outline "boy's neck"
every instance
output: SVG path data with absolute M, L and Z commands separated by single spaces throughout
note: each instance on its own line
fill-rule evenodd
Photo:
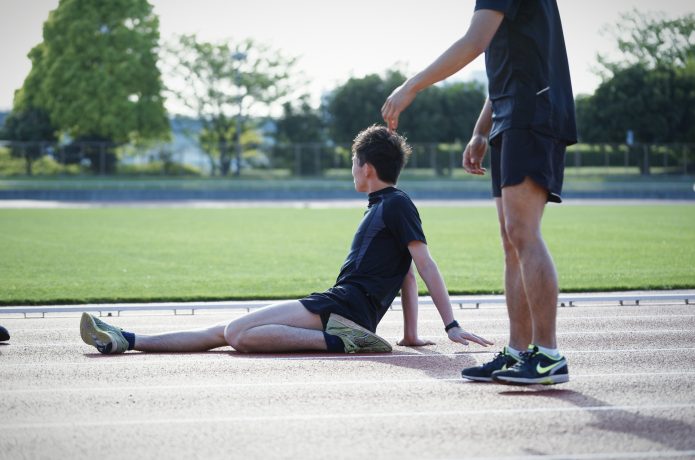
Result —
M 367 193 L 369 194 L 391 187 L 395 187 L 395 184 L 391 183 L 387 183 L 379 180 L 369 183 L 368 186 Z

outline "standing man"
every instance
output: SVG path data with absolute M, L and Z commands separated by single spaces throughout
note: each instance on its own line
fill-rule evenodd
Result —
M 467 32 L 426 69 L 409 79 L 389 96 L 382 108 L 382 116 L 392 130 L 397 128 L 399 115 L 412 101 L 418 92 L 458 71 L 484 52 L 489 83 L 489 94 L 463 155 L 463 166 L 468 173 L 479 175 L 486 173 L 481 163 L 490 143 L 492 186 L 497 208 L 505 257 L 505 292 L 510 323 L 510 343 L 490 363 L 462 370 L 462 376 L 470 380 L 522 384 L 551 384 L 567 382 L 569 377 L 566 359 L 559 353 L 556 338 L 556 319 L 558 288 L 557 274 L 552 259 L 541 235 L 541 219 L 547 201 L 561 203 L 565 147 L 576 142 L 574 105 L 561 21 L 555 0 L 477 0 L 473 17 Z

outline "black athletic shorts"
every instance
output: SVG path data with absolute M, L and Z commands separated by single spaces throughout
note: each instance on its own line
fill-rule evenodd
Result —
M 306 297 L 299 300 L 304 306 L 309 311 L 320 316 L 325 330 L 330 314 L 335 313 L 353 321 L 371 331 L 375 333 L 377 325 L 377 309 L 370 297 L 362 291 L 359 287 L 351 285 L 337 285 L 321 293 L 313 293 Z
M 566 142 L 540 134 L 531 130 L 519 129 L 508 129 L 490 141 L 491 153 L 491 169 L 493 197 L 501 197 L 502 187 L 520 184 L 527 176 L 548 191 L 548 201 L 558 203 L 562 202 L 561 194 L 564 176 Z

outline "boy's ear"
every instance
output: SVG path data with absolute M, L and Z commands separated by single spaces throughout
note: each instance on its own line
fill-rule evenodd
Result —
M 371 163 L 367 162 L 365 162 L 365 168 L 366 166 L 365 173 L 368 177 L 373 177 L 376 175 L 376 171 L 374 167 Z

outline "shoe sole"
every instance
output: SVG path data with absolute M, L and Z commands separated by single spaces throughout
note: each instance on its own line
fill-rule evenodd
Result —
M 109 334 L 98 328 L 92 316 L 85 312 L 82 316 L 80 324 L 80 332 L 82 340 L 87 344 L 96 347 L 99 351 L 103 353 L 99 348 L 100 347 L 104 348 L 110 344 L 113 348 L 112 340 Z
M 463 375 L 462 373 L 462 378 L 473 381 L 480 382 L 485 382 L 489 383 L 493 381 L 492 377 L 471 376 Z
M 329 329 L 331 329 L 332 325 L 336 323 L 340 326 L 359 331 L 368 336 L 374 339 L 378 342 L 378 345 L 370 346 L 370 349 L 359 349 L 350 353 L 377 353 L 392 352 L 392 346 L 387 341 L 375 334 L 354 322 L 334 313 L 330 315 L 326 328 L 326 332 L 330 334 Z
M 546 385 L 552 385 L 556 384 L 565 383 L 569 381 L 569 374 L 562 374 L 560 375 L 554 375 L 548 376 L 532 379 L 527 378 L 507 377 L 492 377 L 495 382 L 506 384 L 521 385 L 541 384 Z

